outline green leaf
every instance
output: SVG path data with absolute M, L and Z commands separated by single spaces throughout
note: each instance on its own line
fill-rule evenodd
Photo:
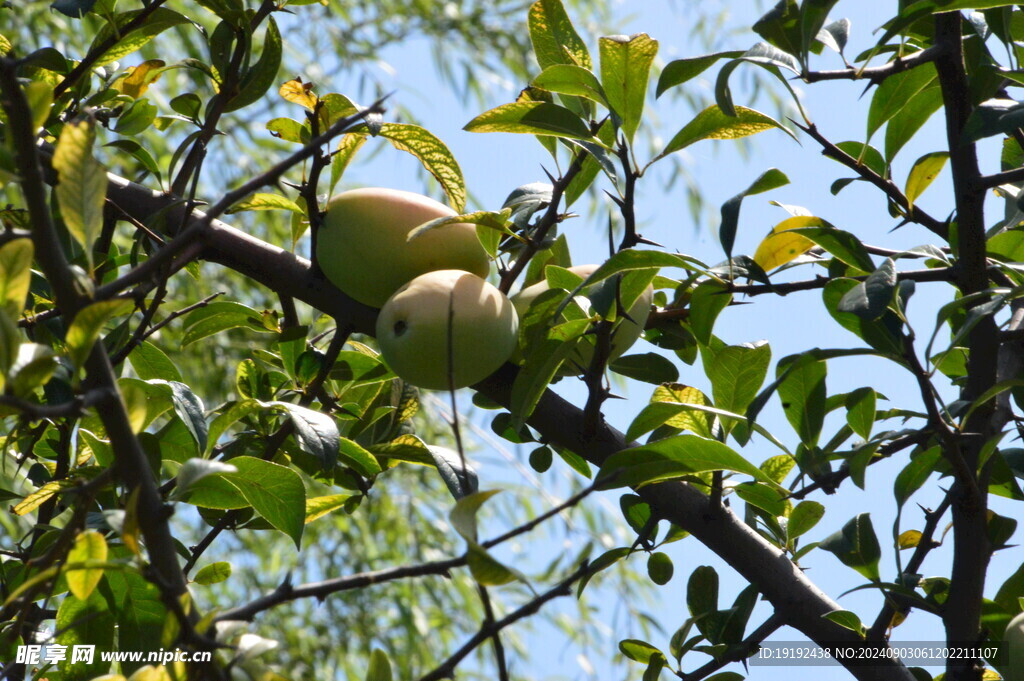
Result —
M 283 532 L 293 540 L 299 548 L 304 526 L 305 508 L 305 490 L 301 478 L 290 468 L 249 456 L 241 456 L 230 459 L 230 463 L 239 470 L 235 473 L 228 473 L 224 477 L 236 486 L 255 511 L 277 529 Z
M 894 495 L 897 505 L 897 509 L 901 509 L 906 502 L 928 479 L 943 458 L 941 448 L 936 446 L 916 454 L 897 476 L 894 483 Z
M 182 377 L 176 365 L 163 351 L 148 341 L 144 341 L 133 349 L 128 358 L 139 378 L 143 380 L 158 379 L 182 382 Z
M 621 127 L 628 141 L 632 141 L 642 116 L 647 89 L 651 65 L 658 51 L 658 43 L 643 32 L 632 36 L 612 36 L 599 38 L 599 44 L 601 67 L 601 81 L 611 109 L 618 114 L 622 122 Z
M 673 383 L 679 380 L 679 373 L 674 363 L 661 355 L 654 353 L 646 353 L 623 356 L 609 363 L 609 368 L 614 372 L 632 379 L 654 384 Z
M 287 413 L 292 424 L 296 441 L 302 451 L 316 458 L 324 471 L 332 471 L 337 463 L 341 441 L 337 425 L 333 419 L 327 414 L 291 403 L 278 401 L 267 404 Z M 373 467 L 363 467 L 364 461 L 351 460 L 357 463 L 361 473 Z M 376 463 L 372 456 L 366 453 L 366 457 Z M 355 443 L 348 443 L 360 449 Z
M 308 524 L 338 509 L 344 508 L 348 500 L 353 498 L 354 495 L 340 494 L 307 498 L 306 502 L 305 517 L 304 523 Z
M 62 217 L 69 232 L 82 246 L 91 267 L 92 261 L 92 248 L 102 229 L 107 183 L 105 170 L 95 159 L 92 152 L 95 140 L 95 132 L 92 122 L 68 122 L 64 126 L 54 152 L 52 163 L 58 174 L 59 182 L 55 190 Z
M 381 468 L 376 458 L 369 452 L 356 442 L 345 438 L 339 438 L 339 444 L 338 455 L 344 463 L 366 477 L 373 477 L 381 472 Z
M 700 113 L 677 133 L 655 160 L 680 150 L 696 142 L 707 139 L 720 140 L 737 139 L 755 134 L 773 128 L 778 128 L 795 139 L 792 132 L 769 116 L 752 109 L 740 106 L 735 107 L 736 116 L 729 116 L 716 105 L 712 105 Z
M 875 270 L 875 266 L 870 256 L 860 240 L 852 233 L 837 229 L 823 220 L 824 225 L 820 227 L 809 227 L 795 228 L 791 230 L 809 239 L 839 260 L 866 273 L 870 273 Z
M 376 648 L 371 652 L 370 661 L 367 670 L 366 681 L 392 681 L 392 673 L 390 661 L 386 652 Z
M 711 438 L 714 433 L 714 414 L 693 407 L 711 407 L 711 401 L 697 388 L 678 384 L 661 386 L 655 390 L 650 402 L 635 418 L 628 428 L 626 438 L 628 442 L 663 425 L 684 430 L 688 430 L 702 437 Z
M 59 632 L 54 642 L 59 645 L 67 646 L 67 650 L 71 650 L 76 646 L 95 646 L 95 649 L 105 651 L 113 650 L 115 623 L 110 604 L 99 590 L 93 590 L 89 597 L 83 600 L 71 595 L 65 597 L 61 602 L 56 615 L 56 628 Z M 109 661 L 103 661 L 100 655 L 95 655 L 92 663 L 81 661 L 71 663 L 72 655 L 68 654 L 58 665 L 62 681 L 86 681 L 107 672 L 110 666 Z
M 791 541 L 811 530 L 821 519 L 825 513 L 825 507 L 818 502 L 810 500 L 805 500 L 796 505 L 789 514 L 787 526 L 787 537 Z
M 903 147 L 942 105 L 942 91 L 938 82 L 934 82 L 913 96 L 889 121 L 886 126 L 884 147 L 886 161 L 891 162 Z
M 770 478 L 725 444 L 690 434 L 682 434 L 618 452 L 610 456 L 601 467 L 598 483 L 600 489 L 614 489 L 626 486 L 639 486 L 665 480 L 677 479 L 692 474 L 718 470 L 730 470 L 746 474 L 774 485 Z
M 880 127 L 894 117 L 917 95 L 937 81 L 937 73 L 933 63 L 926 63 L 916 68 L 897 73 L 883 80 L 873 95 L 867 118 L 867 136 L 869 140 Z
M 189 19 L 180 13 L 161 7 L 152 12 L 141 25 L 126 33 L 121 31 L 142 12 L 147 10 L 134 10 L 117 14 L 112 22 L 104 24 L 93 40 L 88 53 L 91 53 L 110 38 L 117 36 L 116 42 L 97 59 L 93 66 L 102 66 L 119 60 L 137 50 L 164 31 L 174 26 L 190 23 Z
M 447 195 L 449 204 L 458 214 L 464 210 L 466 202 L 466 192 L 465 183 L 461 169 L 450 149 L 435 135 L 422 127 L 410 124 L 384 123 L 380 128 L 378 135 L 387 139 L 397 149 L 408 152 L 420 160 L 423 166 L 439 183 Z
M 626 639 L 619 642 L 619 650 L 630 660 L 644 664 L 647 664 L 652 657 L 656 655 L 664 656 L 659 649 L 644 641 L 635 639 Z
M 905 188 L 905 192 L 909 205 L 913 207 L 914 202 L 937 177 L 949 158 L 949 152 L 933 152 L 922 156 L 915 162 L 908 176 Z
M 268 23 L 264 38 L 263 50 L 257 63 L 247 71 L 241 80 L 237 94 L 230 98 L 224 108 L 225 112 L 235 111 L 258 101 L 277 80 L 277 75 L 281 65 L 283 50 L 282 39 L 275 21 L 272 16 L 267 18 Z
M 846 293 L 840 301 L 838 307 L 838 311 L 855 314 L 862 319 L 869 321 L 876 320 L 886 312 L 895 294 L 897 283 L 897 278 L 894 261 L 888 257 L 865 281 L 860 282 Z
M 839 324 L 867 342 L 873 348 L 893 359 L 902 357 L 902 346 L 898 336 L 899 327 L 888 324 L 891 313 L 887 312 L 880 321 L 866 320 L 850 312 L 845 312 L 839 309 L 840 302 L 848 293 L 861 283 L 855 280 L 842 278 L 830 281 L 823 291 L 823 298 L 827 310 Z
M 531 134 L 593 141 L 594 138 L 585 122 L 576 114 L 568 109 L 550 102 L 542 102 L 523 101 L 503 105 L 481 114 L 465 125 L 464 130 L 471 132 L 501 132 Z
M 420 237 L 431 230 L 451 224 L 473 224 L 505 234 L 511 234 L 509 227 L 512 210 L 505 208 L 498 212 L 488 211 L 477 211 L 466 214 L 443 217 L 432 220 L 416 227 L 409 232 L 406 240 L 410 242 Z
M 152 385 L 164 385 L 168 387 L 175 412 L 182 421 L 195 440 L 200 451 L 204 451 L 207 447 L 208 427 L 205 418 L 205 407 L 201 399 L 195 395 L 190 387 L 182 382 L 174 381 L 165 381 L 161 379 L 151 379 L 146 382 Z
M 757 395 L 766 375 L 771 356 L 770 346 L 766 343 L 755 345 L 749 344 L 725 347 L 715 354 L 705 366 L 705 371 L 712 384 L 715 407 L 739 414 L 744 413 L 748 406 Z
M 78 534 L 71 549 L 68 553 L 66 562 L 68 567 L 66 573 L 68 587 L 73 595 L 80 600 L 86 600 L 97 586 L 105 573 L 103 567 L 92 565 L 104 563 L 107 559 L 108 548 L 105 539 L 98 531 L 88 530 Z M 74 567 L 78 564 L 83 567 Z
M 574 28 L 560 0 L 536 0 L 529 9 L 528 22 L 530 37 L 538 62 L 542 69 L 559 64 L 572 64 L 588 69 L 592 67 L 590 56 L 584 43 Z
M 801 362 L 790 371 L 786 372 L 787 366 L 781 361 L 777 366 L 777 374 L 780 378 L 785 375 L 778 387 L 778 392 L 786 417 L 806 447 L 813 447 L 817 445 L 825 419 L 827 393 L 826 386 L 827 364 L 823 360 L 814 362 Z
M 719 594 L 719 581 L 717 573 L 712 566 L 699 566 L 693 570 L 688 581 L 686 600 L 687 607 L 691 617 L 697 619 L 699 629 L 700 627 L 701 616 L 717 611 Z
M 858 616 L 853 612 L 845 610 L 837 610 L 822 615 L 822 618 L 826 619 L 842 627 L 850 630 L 863 636 L 865 632 L 865 628 Z
M 210 585 L 226 581 L 232 575 L 232 567 L 230 562 L 221 561 L 206 565 L 197 572 L 192 581 L 201 585 Z
M 183 347 L 225 330 L 236 328 L 241 328 L 262 333 L 275 333 L 261 324 L 261 314 L 253 309 L 240 303 L 231 301 L 224 301 L 211 303 L 190 313 L 184 320 L 184 328 L 181 343 Z
M 662 552 L 655 552 L 648 557 L 647 568 L 649 578 L 657 585 L 665 585 L 671 580 L 674 572 L 674 567 L 671 558 L 666 554 Z
M 588 69 L 572 64 L 556 64 L 548 67 L 532 81 L 532 86 L 555 93 L 567 95 L 583 97 L 610 108 L 604 89 L 595 75 Z
M 666 90 L 686 82 L 700 74 L 719 60 L 724 58 L 733 59 L 741 56 L 745 51 L 738 50 L 720 52 L 696 57 L 680 59 L 669 62 L 661 72 L 656 90 L 656 96 L 660 97 Z
M 873 581 L 879 581 L 878 565 L 881 552 L 871 521 L 869 513 L 863 513 L 848 521 L 844 527 L 821 542 L 818 547 L 834 554 L 842 563 L 854 569 L 865 577 Z
M 301 144 L 308 144 L 310 140 L 310 131 L 308 126 L 296 120 L 284 117 L 280 117 L 270 120 L 266 125 L 267 130 L 275 137 L 291 142 Z M 359 135 L 360 139 L 365 139 L 363 135 Z
M 237 486 L 231 483 L 225 476 L 239 471 L 234 465 L 208 459 L 191 458 L 186 461 L 179 471 L 177 478 L 177 484 L 171 495 L 170 499 L 187 499 L 188 503 L 204 508 L 227 509 L 245 508 L 249 505 Z
M 366 135 L 351 133 L 346 133 L 339 138 L 337 148 L 334 154 L 331 166 L 331 176 L 329 188 L 329 193 L 333 193 L 336 185 L 343 175 L 345 171 L 355 155 L 365 142 L 367 138 Z
M 25 238 L 16 238 L 0 247 L 0 306 L 12 320 L 19 318 L 25 306 L 31 283 L 31 269 L 34 256 L 34 247 L 31 239 Z
M 851 429 L 866 441 L 870 439 L 870 435 L 876 416 L 876 393 L 871 387 L 863 387 L 848 394 L 844 401 L 847 411 L 847 422 Z
M 70 325 L 66 333 L 65 340 L 72 363 L 77 367 L 82 367 L 99 335 L 107 323 L 114 318 L 130 313 L 134 308 L 134 301 L 125 299 L 113 299 L 93 303 L 79 311 Z
M 305 212 L 295 201 L 283 196 L 269 193 L 256 193 L 246 200 L 235 204 L 226 213 L 231 214 L 246 211 L 281 210 L 287 210 L 304 216 Z
M 771 168 L 763 173 L 746 189 L 723 203 L 721 209 L 721 224 L 719 230 L 719 237 L 727 258 L 731 258 L 736 236 L 741 205 L 746 197 L 758 194 L 789 184 L 790 180 L 783 172 L 775 168 Z

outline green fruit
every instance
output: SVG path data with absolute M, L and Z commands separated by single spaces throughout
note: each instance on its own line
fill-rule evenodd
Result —
M 417 226 L 436 219 L 456 215 L 450 208 L 430 198 L 410 192 L 383 188 L 366 188 L 342 192 L 328 202 L 322 226 L 317 235 L 316 260 L 329 281 L 353 299 L 373 307 L 381 307 L 399 287 L 422 273 L 444 269 L 461 269 L 485 278 L 489 271 L 489 259 L 477 236 L 475 225 L 460 223 L 447 225 L 428 231 L 410 242 L 406 236 Z
M 1001 670 L 1005 670 L 1004 677 L 1005 681 L 1024 681 L 1024 611 L 1012 619 L 1007 626 L 1003 638 L 1008 650 L 1008 658 L 1006 664 Z
M 476 275 L 463 271 L 450 269 L 431 272 L 418 276 L 400 288 L 384 305 L 377 320 L 376 333 L 384 361 L 403 380 L 421 388 L 439 390 L 465 387 L 484 379 L 500 367 L 511 355 L 517 344 L 518 318 L 514 307 L 502 292 Z M 453 359 L 453 367 L 449 378 L 449 356 Z
M 609 363 L 623 355 L 641 336 L 648 317 L 653 298 L 653 287 L 649 285 L 627 310 L 628 319 L 624 318 L 620 321 L 612 334 Z M 595 348 L 594 344 L 586 340 L 580 340 L 576 349 L 562 365 L 558 375 L 574 375 L 589 367 Z M 548 282 L 544 280 L 521 290 L 510 298 L 520 316 L 524 316 L 532 303 L 539 295 L 550 289 Z M 599 266 L 594 264 L 569 267 L 569 271 L 585 279 L 591 275 Z M 585 305 L 586 301 L 577 295 L 577 299 Z M 589 293 L 589 288 L 582 291 L 584 296 Z

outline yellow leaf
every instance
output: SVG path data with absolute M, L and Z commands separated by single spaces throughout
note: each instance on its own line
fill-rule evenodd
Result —
M 93 530 L 80 533 L 75 539 L 74 545 L 68 554 L 67 559 L 69 566 L 66 576 L 68 586 L 73 595 L 82 601 L 86 600 L 98 584 L 103 575 L 103 567 L 71 567 L 77 564 L 86 565 L 103 562 L 107 559 L 108 548 L 105 540 L 101 534 Z
M 821 226 L 822 222 L 819 218 L 808 216 L 796 216 L 784 220 L 775 226 L 772 231 L 761 243 L 755 252 L 754 259 L 766 272 L 781 266 L 804 254 L 815 245 L 813 241 L 797 233 L 787 233 L 789 230 L 812 226 Z
M 934 180 L 944 167 L 949 157 L 948 152 L 935 152 L 924 155 L 917 160 L 909 173 L 905 189 L 905 194 L 911 207 L 917 199 Z
M 287 101 L 300 105 L 311 111 L 315 109 L 318 99 L 312 91 L 313 84 L 311 82 L 303 84 L 301 80 L 297 78 L 288 81 L 283 84 L 279 91 L 280 96 Z
M 75 483 L 69 480 L 60 480 L 47 483 L 27 496 L 11 510 L 15 515 L 22 516 L 34 510 L 40 506 L 55 495 L 67 488 L 73 487 Z
M 662 385 L 656 388 L 651 398 L 651 402 L 662 402 L 688 404 L 709 407 L 713 405 L 710 399 L 700 390 L 694 387 L 676 383 Z M 664 422 L 667 426 L 693 432 L 704 437 L 711 437 L 714 429 L 714 415 L 697 410 L 685 410 Z
M 141 488 L 142 487 L 138 486 L 133 489 L 128 498 L 125 510 L 125 515 L 121 530 L 123 543 L 131 552 L 138 556 L 142 554 L 139 541 L 141 532 L 138 521 L 138 499 Z
M 130 69 L 126 76 L 116 82 L 113 86 L 122 93 L 136 99 L 142 96 L 151 84 L 160 78 L 165 62 L 159 59 L 151 59 L 143 62 L 137 66 Z
M 897 540 L 897 545 L 900 550 L 917 547 L 922 537 L 922 532 L 915 530 L 907 530 L 900 534 Z

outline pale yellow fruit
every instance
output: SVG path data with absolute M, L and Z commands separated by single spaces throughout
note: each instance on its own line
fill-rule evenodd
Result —
M 1005 631 L 1003 639 L 1008 649 L 1008 659 L 1006 664 L 1002 669 L 1006 671 L 1003 678 L 1007 681 L 1024 681 L 1024 613 L 1020 613 L 1010 621 Z
M 653 298 L 653 286 L 648 286 L 627 311 L 628 319 L 621 319 L 612 335 L 609 363 L 623 355 L 641 336 L 649 314 Z M 561 367 L 559 374 L 564 375 L 576 374 L 587 368 L 592 360 L 595 346 L 587 340 L 580 340 L 576 349 Z M 510 298 L 520 316 L 525 315 L 533 301 L 541 294 L 550 289 L 547 281 L 543 280 L 521 290 Z M 585 279 L 591 275 L 600 266 L 595 264 L 572 266 L 568 270 Z M 590 289 L 583 289 L 582 294 L 586 296 Z
M 344 192 L 333 197 L 327 205 L 322 226 L 317 236 L 316 258 L 321 269 L 332 283 L 353 299 L 373 307 L 381 307 L 399 287 L 422 273 L 444 269 L 461 269 L 485 278 L 489 270 L 489 259 L 477 236 L 475 225 L 460 223 L 447 225 L 430 230 L 411 241 L 407 240 L 409 232 L 419 225 L 436 219 L 456 215 L 450 208 L 428 197 L 405 191 L 382 188 L 363 188 Z
M 402 380 L 422 388 L 439 390 L 469 386 L 489 376 L 510 357 L 517 344 L 518 318 L 514 306 L 501 291 L 474 274 L 459 270 L 439 270 L 418 276 L 400 288 L 384 305 L 377 320 L 376 334 L 384 361 Z M 449 373 L 449 356 L 453 366 Z

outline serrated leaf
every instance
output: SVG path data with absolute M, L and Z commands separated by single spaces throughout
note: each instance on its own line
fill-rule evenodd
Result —
M 612 110 L 616 112 L 622 121 L 621 126 L 627 140 L 632 141 L 642 116 L 651 65 L 658 51 L 658 43 L 643 32 L 630 36 L 615 36 L 603 37 L 599 39 L 601 79 L 608 102 Z
M 102 229 L 107 180 L 104 169 L 94 158 L 95 131 L 92 123 L 85 121 L 66 123 L 55 147 L 52 163 L 58 174 L 59 182 L 56 189 L 57 199 L 66 228 L 82 246 L 91 267 L 92 261 L 92 248 Z
M 77 367 L 82 367 L 104 326 L 112 319 L 130 313 L 134 308 L 134 302 L 126 299 L 113 299 L 93 303 L 79 311 L 66 332 L 65 340 L 72 363 Z
M 594 139 L 588 127 L 581 118 L 570 110 L 550 102 L 531 102 L 526 101 L 502 105 L 479 115 L 464 126 L 464 130 L 471 132 L 500 132 L 530 134 L 592 141 Z

